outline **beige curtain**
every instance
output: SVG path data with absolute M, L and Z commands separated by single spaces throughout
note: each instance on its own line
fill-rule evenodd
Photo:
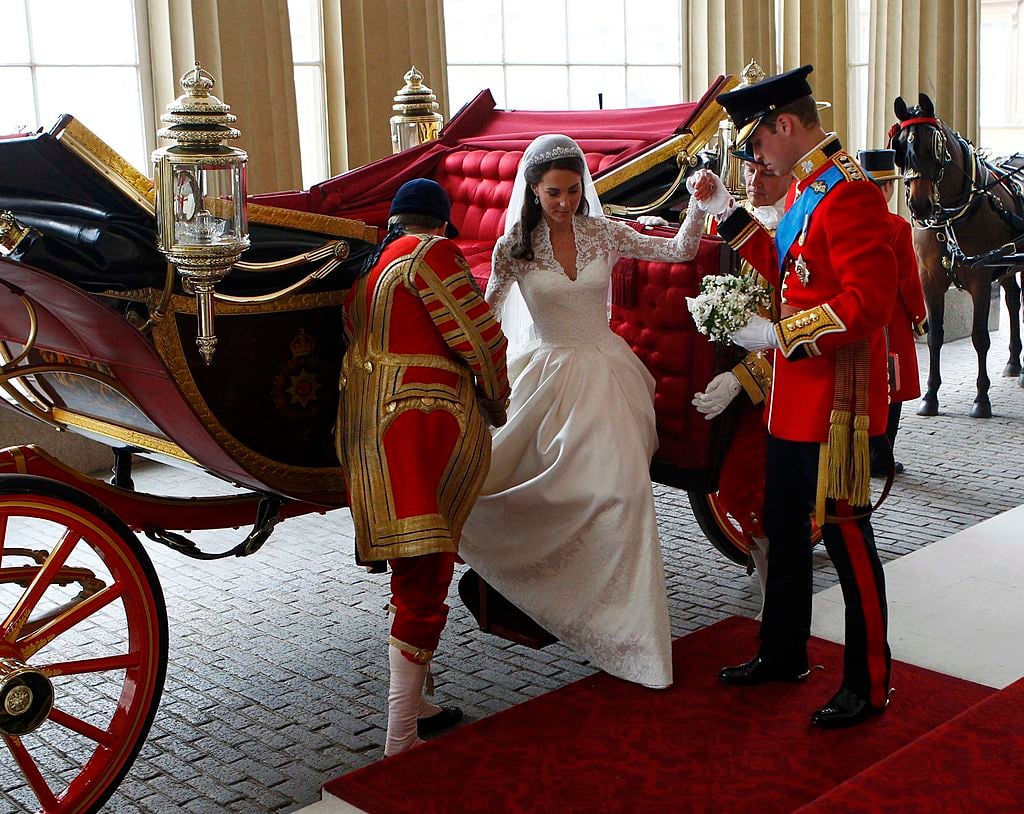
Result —
M 230 106 L 243 137 L 230 143 L 249 152 L 248 189 L 251 194 L 301 188 L 301 165 L 287 0 L 148 0 L 148 19 L 154 103 L 158 120 L 167 105 L 182 93 L 178 79 L 197 61 L 217 79 L 213 94 Z
M 978 52 L 980 34 L 979 0 L 871 0 L 871 54 L 868 71 L 868 137 L 872 144 L 882 147 L 889 127 L 895 120 L 892 101 L 901 94 L 908 105 L 916 105 L 919 92 L 931 96 L 937 115 L 965 137 L 976 142 L 979 133 L 978 88 L 979 61 Z
M 782 45 L 780 70 L 787 70 L 811 63 L 815 69 L 809 78 L 816 100 L 831 102 L 832 108 L 821 112 L 822 124 L 826 131 L 834 130 L 847 141 L 850 122 L 848 94 L 847 0 L 782 0 L 782 18 L 780 22 Z
M 752 59 L 756 60 L 768 76 L 776 73 L 776 64 L 774 0 L 685 0 L 683 7 L 683 35 L 687 46 L 684 82 L 684 99 L 693 100 L 699 99 L 717 76 L 724 74 L 738 74 Z
M 325 64 L 331 174 L 337 174 L 391 154 L 390 120 L 394 95 L 404 84 L 404 74 L 414 65 L 424 76 L 424 83 L 432 89 L 447 121 L 447 87 L 443 0 L 324 0 Z

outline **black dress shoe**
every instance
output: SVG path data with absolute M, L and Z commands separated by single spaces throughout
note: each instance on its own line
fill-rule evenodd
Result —
M 433 735 L 455 726 L 462 721 L 464 715 L 460 707 L 442 707 L 438 713 L 417 720 L 417 732 L 420 737 L 425 737 Z
M 844 685 L 827 704 L 812 714 L 811 723 L 824 728 L 838 728 L 856 725 L 872 715 L 884 712 L 885 706 L 880 708 L 874 706 Z
M 718 674 L 720 679 L 723 683 L 740 686 L 748 686 L 771 682 L 795 682 L 804 680 L 808 674 L 806 664 L 795 665 L 791 662 L 779 662 L 767 661 L 760 656 L 757 656 L 749 662 L 736 666 L 722 668 Z

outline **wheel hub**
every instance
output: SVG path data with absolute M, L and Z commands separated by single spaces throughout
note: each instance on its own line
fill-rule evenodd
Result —
M 0 658 L 0 732 L 7 735 L 20 736 L 27 734 L 38 728 L 47 717 L 53 705 L 54 696 L 52 684 L 47 676 L 40 671 L 13 659 Z

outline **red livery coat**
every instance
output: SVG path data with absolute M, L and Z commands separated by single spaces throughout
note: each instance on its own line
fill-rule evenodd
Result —
M 470 273 L 469 267 L 456 244 L 439 236 L 405 235 L 387 246 L 373 268 L 357 280 L 345 299 L 345 329 L 350 345 L 344 357 L 340 385 L 338 451 L 343 467 L 355 529 L 358 559 L 364 562 L 457 551 L 461 531 L 489 469 L 491 442 L 489 429 L 477 405 L 478 398 L 501 406 L 510 396 L 505 363 L 506 340 Z
M 809 188 L 829 167 L 838 166 L 845 178 L 830 188 L 812 212 L 801 244 L 795 239 L 780 270 L 774 238 L 745 210 L 738 208 L 719 224 L 718 233 L 780 292 L 783 318 L 774 325 L 782 349 L 775 351 L 768 421 L 769 432 L 784 440 L 827 443 L 831 418 L 836 399 L 837 351 L 865 339 L 870 353 L 865 385 L 870 435 L 883 434 L 887 421 L 889 394 L 886 341 L 882 330 L 892 313 L 897 275 L 890 230 L 878 226 L 887 221 L 888 211 L 882 194 L 832 135 L 794 167 L 797 195 Z M 807 268 L 806 283 L 799 278 L 798 257 Z
M 892 245 L 896 258 L 898 278 L 898 288 L 891 318 L 887 327 L 889 350 L 898 360 L 898 385 L 890 394 L 891 402 L 902 402 L 917 398 L 921 394 L 915 335 L 923 334 L 926 312 L 916 255 L 913 246 L 911 225 L 898 214 L 889 213 L 892 230 Z

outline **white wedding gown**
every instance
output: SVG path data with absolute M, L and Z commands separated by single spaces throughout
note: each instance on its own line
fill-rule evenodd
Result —
M 540 337 L 508 365 L 514 379 L 507 424 L 493 432 L 492 468 L 464 530 L 459 554 L 491 585 L 558 638 L 607 673 L 651 687 L 666 687 L 672 683 L 670 628 L 662 559 L 648 465 L 657 446 L 653 401 L 655 381 L 624 340 L 609 328 L 607 305 L 611 270 L 619 255 L 672 262 L 695 256 L 700 224 L 686 223 L 674 240 L 642 236 L 627 225 L 603 219 L 577 216 L 573 222 L 577 254 L 576 280 L 570 280 L 552 254 L 549 231 L 543 220 L 534 232 L 534 262 L 511 259 L 505 237 L 496 246 L 487 297 L 499 315 L 510 283 L 518 281 Z

